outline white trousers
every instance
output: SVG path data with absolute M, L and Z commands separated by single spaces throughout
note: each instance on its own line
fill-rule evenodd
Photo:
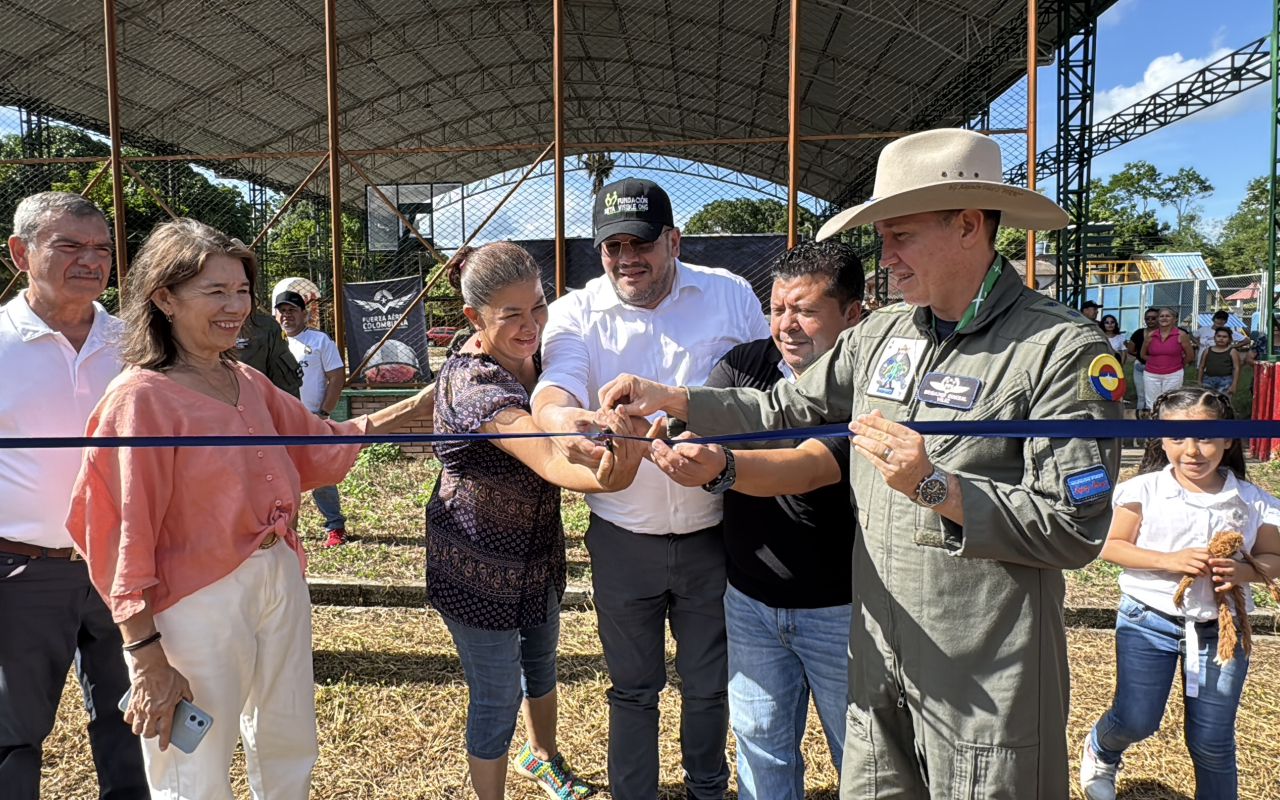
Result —
M 318 755 L 311 642 L 310 599 L 297 556 L 281 541 L 270 549 L 257 551 L 231 574 L 185 598 L 154 617 L 169 663 L 190 681 L 194 704 L 213 718 L 213 724 L 192 755 L 171 746 L 161 753 L 157 738 L 143 739 L 143 751 L 152 798 L 156 800 L 234 800 L 228 775 L 237 740 L 243 738 L 250 788 L 254 800 L 306 800 L 309 795 L 311 770 Z
M 1150 409 L 1154 408 L 1154 401 L 1164 392 L 1182 387 L 1184 380 L 1184 372 L 1180 370 L 1173 373 L 1162 375 L 1146 371 L 1143 378 L 1143 385 L 1146 401 L 1146 408 Z

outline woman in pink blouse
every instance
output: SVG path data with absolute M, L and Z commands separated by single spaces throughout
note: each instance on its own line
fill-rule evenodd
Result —
M 1176 325 L 1177 320 L 1175 312 L 1169 308 L 1159 310 L 1157 328 L 1148 332 L 1142 344 L 1140 355 L 1145 362 L 1144 390 L 1148 407 L 1154 407 L 1155 399 L 1167 391 L 1181 387 L 1184 381 L 1184 366 L 1194 362 L 1194 354 L 1190 336 Z
M 340 481 L 353 464 L 360 445 L 228 447 L 86 448 L 67 524 L 123 634 L 133 684 L 126 719 L 141 736 L 152 794 L 195 800 L 230 797 L 228 770 L 237 741 L 242 736 L 254 798 L 305 800 L 317 751 L 308 589 L 303 578 L 304 552 L 290 524 L 303 491 Z M 194 220 L 182 219 L 160 225 L 141 249 L 128 276 L 122 357 L 129 366 L 111 385 L 87 424 L 90 436 L 312 435 L 386 432 L 432 412 L 431 389 L 378 413 L 343 423 L 321 420 L 259 373 L 233 360 L 238 334 L 253 306 L 256 258 L 242 243 Z M 189 756 L 168 745 L 178 699 L 186 698 L 215 719 L 198 748 Z

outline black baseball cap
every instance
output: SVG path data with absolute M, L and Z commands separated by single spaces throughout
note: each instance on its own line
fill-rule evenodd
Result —
M 1081 311 L 1089 308 L 1101 308 L 1101 306 L 1096 302 L 1092 300 L 1086 300 L 1081 306 Z
M 598 247 L 605 239 L 617 234 L 629 234 L 647 242 L 656 241 L 665 227 L 674 227 L 673 214 L 669 197 L 663 189 L 652 181 L 628 178 L 607 185 L 597 193 L 593 214 L 594 246 Z
M 306 304 L 302 296 L 296 291 L 286 290 L 279 293 L 276 297 L 274 303 L 274 307 L 278 308 L 281 304 L 290 304 L 305 310 Z

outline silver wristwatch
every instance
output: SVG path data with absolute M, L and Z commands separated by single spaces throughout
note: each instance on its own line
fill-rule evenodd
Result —
M 918 504 L 927 508 L 934 508 L 946 500 L 948 492 L 948 474 L 939 468 L 935 467 L 932 473 L 922 480 L 917 487 L 914 499 Z

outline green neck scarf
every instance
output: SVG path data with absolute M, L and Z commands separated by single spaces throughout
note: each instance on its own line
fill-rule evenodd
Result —
M 976 295 L 966 309 L 956 326 L 955 330 L 959 330 L 971 322 L 977 314 L 983 303 L 989 294 L 1000 275 L 1004 265 L 1004 258 L 997 255 L 986 275 Z M 936 315 L 933 322 L 936 330 Z

